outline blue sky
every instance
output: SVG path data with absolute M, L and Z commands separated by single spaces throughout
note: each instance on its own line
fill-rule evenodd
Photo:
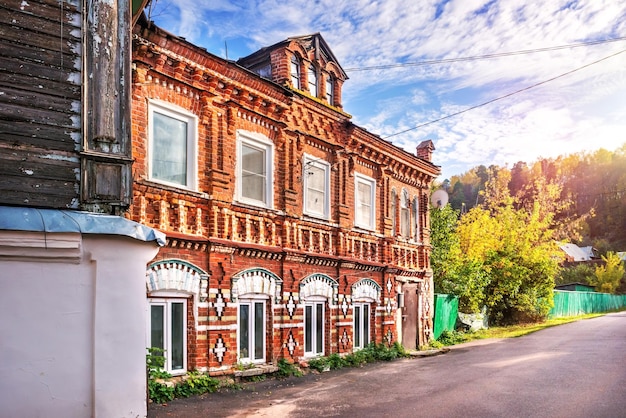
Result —
M 430 139 L 435 143 L 434 163 L 442 167 L 441 180 L 481 164 L 511 165 L 518 161 L 532 162 L 540 158 L 603 148 L 614 150 L 626 143 L 626 40 L 579 47 L 477 60 L 430 65 L 407 65 L 395 68 L 360 71 L 348 70 L 374 66 L 414 63 L 546 48 L 626 37 L 626 0 L 539 1 L 491 0 L 408 1 L 404 0 L 206 0 L 153 0 L 151 18 L 159 26 L 221 57 L 234 60 L 289 37 L 320 32 L 350 78 L 344 85 L 342 98 L 345 111 L 353 115 L 353 122 L 411 152 L 421 140 Z M 602 59 L 603 61 L 536 87 L 450 118 L 399 134 L 395 134 L 545 81 Z

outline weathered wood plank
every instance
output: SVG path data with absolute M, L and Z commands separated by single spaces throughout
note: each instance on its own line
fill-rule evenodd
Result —
M 0 120 L 0 144 L 6 144 L 9 146 L 23 145 L 41 148 L 58 150 L 62 152 L 71 152 L 76 150 L 80 145 L 80 140 L 75 141 L 66 128 L 47 125 L 43 125 L 26 122 L 11 122 Z M 80 130 L 77 129 L 73 131 L 75 137 L 80 138 Z
M 51 0 L 29 0 L 25 2 L 22 0 L 3 0 L 0 6 L 0 8 L 18 11 L 25 14 L 43 17 L 58 22 L 61 15 L 61 7 L 64 15 L 71 14 L 80 14 L 80 0 L 67 1 Z M 75 22 L 75 25 L 79 25 L 81 22 Z
M 28 91 L 0 85 L 0 108 L 5 104 L 11 104 L 17 106 L 22 106 L 31 109 L 38 109 L 52 111 L 61 111 L 64 113 L 73 113 L 78 115 L 80 110 L 80 105 L 79 101 L 80 97 L 72 97 L 52 95 L 42 91 Z M 0 115 L 4 111 L 0 110 Z
M 80 42 L 75 39 L 64 39 L 57 35 L 53 36 L 36 32 L 28 29 L 15 27 L 4 24 L 0 24 L 0 37 L 3 43 L 10 43 L 14 44 L 16 48 L 21 48 L 22 45 L 40 48 L 51 51 L 55 51 L 59 54 L 75 55 L 74 51 Z
M 49 16 L 35 15 L 25 13 L 15 9 L 7 9 L 0 6 L 0 23 L 7 27 L 11 27 L 15 29 L 23 29 L 63 40 L 67 39 L 71 42 L 80 42 L 79 33 L 79 26 L 75 25 L 76 14 L 72 12 L 64 11 L 61 19 L 59 10 L 53 11 L 54 15 Z
M 0 72 L 5 72 L 11 74 L 20 74 L 28 76 L 45 78 L 76 85 L 80 84 L 81 80 L 80 69 L 70 62 L 64 62 L 64 67 L 55 66 L 44 62 L 27 60 L 22 57 L 7 57 L 0 55 Z M 4 79 L 0 79 L 1 84 Z
M 76 66 L 78 55 L 74 54 L 61 54 L 57 51 L 52 51 L 26 45 L 20 45 L 0 40 L 0 55 L 9 59 L 18 59 L 62 69 L 66 71 L 77 70 Z
M 60 108 L 59 111 L 35 109 L 9 103 L 4 103 L 0 109 L 0 119 L 11 121 L 31 121 L 37 123 L 62 126 L 70 129 L 74 127 L 73 116 L 77 116 L 77 114 L 69 111 L 63 113 Z

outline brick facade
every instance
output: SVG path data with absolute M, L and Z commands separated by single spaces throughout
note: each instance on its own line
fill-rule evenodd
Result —
M 140 20 L 133 33 L 132 127 L 134 192 L 129 218 L 167 233 L 168 243 L 148 267 L 148 298 L 182 298 L 186 300 L 186 369 L 208 370 L 212 374 L 229 373 L 238 362 L 272 363 L 283 357 L 295 361 L 306 359 L 305 332 L 322 331 L 308 338 L 320 347 L 314 354 L 349 353 L 355 348 L 355 338 L 389 344 L 401 338 L 403 309 L 397 307 L 398 294 L 406 284 L 417 284 L 419 304 L 416 314 L 417 340 L 421 345 L 430 338 L 432 326 L 432 277 L 429 261 L 428 201 L 430 184 L 440 169 L 431 163 L 432 142 L 421 146 L 421 158 L 402 150 L 350 122 L 350 116 L 341 109 L 341 88 L 347 77 L 319 34 L 289 39 L 236 62 L 224 60 Z M 192 152 L 187 154 L 187 170 L 194 170 L 185 186 L 155 179 L 154 147 L 151 143 L 151 105 L 181 113 L 194 126 Z M 242 174 L 243 148 L 249 137 L 252 151 L 272 158 L 262 173 Z M 327 181 L 319 195 L 326 205 L 311 203 L 324 214 L 311 214 L 304 201 L 317 195 L 305 189 L 306 177 L 321 179 L 325 173 Z M 391 191 L 408 196 L 410 214 L 403 222 L 400 201 L 392 214 Z M 355 201 L 359 178 L 366 179 L 363 190 L 375 183 L 373 201 Z M 309 81 L 306 69 L 315 67 L 319 88 L 317 98 L 304 89 Z M 289 70 L 292 57 L 300 59 L 300 89 L 292 85 Z M 248 184 L 247 175 L 272 183 L 264 195 Z M 403 238 L 392 227 L 408 220 L 410 232 Z M 265 197 L 264 204 L 253 204 L 247 198 L 247 193 Z M 371 227 L 357 227 L 357 207 Z M 306 316 L 318 321 L 307 329 L 304 304 L 310 303 Z M 249 351 L 241 348 L 247 331 L 251 337 Z M 254 318 L 248 330 L 242 323 L 247 314 Z M 355 334 L 355 311 L 362 328 Z M 326 86 L 332 86 L 332 95 L 327 95 Z M 355 303 L 367 304 L 355 310 Z M 262 347 L 264 352 L 251 352 Z

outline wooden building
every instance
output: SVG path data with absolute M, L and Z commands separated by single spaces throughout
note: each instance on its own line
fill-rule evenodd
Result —
M 253 363 L 262 371 L 283 357 L 293 362 L 331 353 L 350 353 L 372 342 L 390 344 L 399 341 L 410 349 L 427 342 L 432 334 L 433 290 L 430 264 L 429 189 L 440 168 L 432 163 L 433 143 L 425 140 L 412 154 L 353 124 L 342 106 L 342 87 L 348 78 L 320 33 L 290 38 L 236 61 L 225 60 L 140 18 L 133 31 L 132 127 L 133 201 L 130 218 L 162 231 L 167 235 L 167 244 L 147 267 L 147 285 L 150 322 L 147 345 L 165 348 L 168 371 L 175 374 L 198 368 L 214 374 L 231 373 L 238 363 Z
M 119 216 L 131 203 L 130 93 L 131 5 L 136 15 L 143 7 L 145 0 L 5 0 L 0 3 L 0 304 L 3 314 L 0 318 L 0 367 L 3 383 L 0 393 L 1 417 L 134 417 L 146 415 L 145 325 L 145 266 L 166 238 L 159 232 Z

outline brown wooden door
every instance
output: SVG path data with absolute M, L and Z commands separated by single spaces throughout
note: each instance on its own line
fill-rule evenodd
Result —
M 403 285 L 402 289 L 404 296 L 404 306 L 402 309 L 402 345 L 407 349 L 417 349 L 418 313 L 418 304 L 417 283 L 407 283 Z

